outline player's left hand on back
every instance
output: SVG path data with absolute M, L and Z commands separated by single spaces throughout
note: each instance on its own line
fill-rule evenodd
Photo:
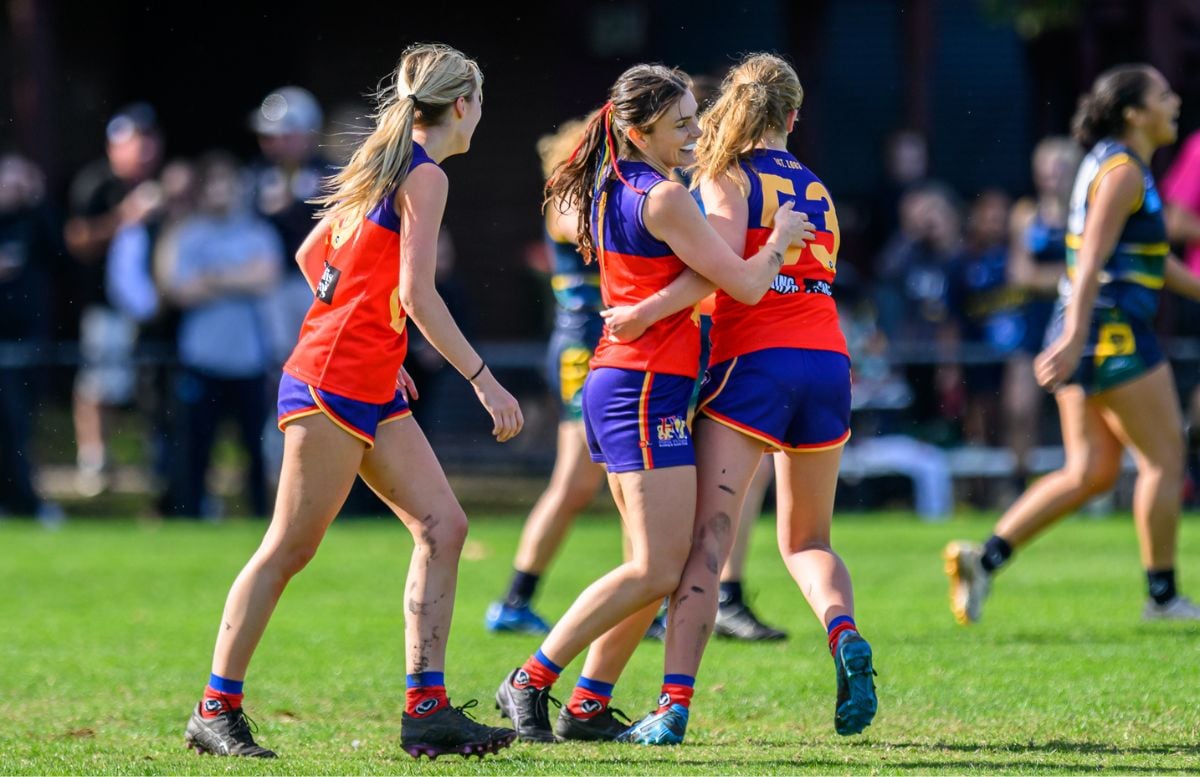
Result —
M 601 311 L 601 315 L 608 331 L 608 339 L 613 342 L 628 343 L 640 337 L 649 326 L 649 322 L 638 317 L 636 306 L 615 306 Z

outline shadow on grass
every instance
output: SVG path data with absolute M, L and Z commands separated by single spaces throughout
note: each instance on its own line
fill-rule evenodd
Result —
M 1186 743 L 1146 746 L 1122 747 L 1102 743 L 1050 740 L 1045 742 L 1011 743 L 986 745 L 954 743 L 889 742 L 885 743 L 865 742 L 846 742 L 850 747 L 875 748 L 883 747 L 895 749 L 944 750 L 959 752 L 989 752 L 1018 753 L 1039 752 L 1043 753 L 1062 752 L 1098 755 L 1168 755 L 1173 754 L 1200 755 L 1200 744 Z
M 674 773 L 693 770 L 707 774 L 724 774 L 747 768 L 780 774 L 799 769 L 816 769 L 830 773 L 843 773 L 857 769 L 882 770 L 888 773 L 910 772 L 929 774 L 938 771 L 993 773 L 999 772 L 1076 774 L 1097 769 L 1109 769 L 1118 774 L 1197 774 L 1196 767 L 1152 765 L 1144 766 L 1054 762 L 1016 759 L 1011 760 L 918 759 L 906 760 L 884 759 L 865 759 L 861 760 L 792 758 L 751 759 L 708 757 L 639 758 L 635 761 L 619 757 L 588 757 L 583 773 L 606 774 L 646 774 L 656 771 L 648 766 L 666 766 Z

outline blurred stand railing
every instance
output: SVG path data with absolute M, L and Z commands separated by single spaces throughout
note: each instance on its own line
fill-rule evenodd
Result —
M 845 484 L 854 487 L 871 478 L 894 476 L 911 480 L 912 500 L 918 513 L 931 521 L 946 518 L 954 507 L 957 484 L 984 479 L 1010 479 L 1017 470 L 1016 458 L 1009 448 L 962 445 L 948 447 L 935 445 L 903 429 L 915 396 L 902 374 L 910 366 L 1003 364 L 1009 357 L 985 345 L 965 344 L 951 350 L 928 342 L 891 342 L 884 353 L 859 355 L 855 361 L 856 380 L 853 397 L 856 434 L 845 450 L 840 473 Z M 527 420 L 526 432 L 506 446 L 492 441 L 489 423 L 469 384 L 447 370 L 432 387 L 424 387 L 421 401 L 435 406 L 421 421 L 447 471 L 456 476 L 543 477 L 549 473 L 555 454 L 557 406 L 548 394 L 542 373 L 546 347 L 544 341 L 524 340 L 482 342 L 476 347 L 496 375 L 520 398 Z M 28 370 L 32 376 L 49 369 L 65 380 L 65 371 L 84 363 L 78 342 L 0 342 L 0 370 Z M 173 370 L 178 366 L 173 348 L 160 343 L 138 343 L 131 358 L 89 362 L 95 366 L 120 365 Z M 1025 465 L 1030 474 L 1040 474 L 1062 466 L 1062 446 L 1052 444 L 1035 446 Z M 1200 338 L 1177 337 L 1163 342 L 1171 361 L 1184 365 L 1200 362 Z M 44 376 L 34 379 L 36 402 L 69 401 L 69 390 L 54 391 Z M 122 477 L 130 489 L 137 489 L 151 478 L 128 470 Z M 1132 471 L 1132 459 L 1126 455 L 1126 470 Z M 170 380 L 148 385 L 170 386 Z M 881 426 L 879 418 L 890 419 Z

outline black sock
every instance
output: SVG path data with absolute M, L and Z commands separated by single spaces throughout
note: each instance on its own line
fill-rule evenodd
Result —
M 742 581 L 719 582 L 719 604 L 723 606 L 740 605 L 743 601 Z
M 1158 605 L 1163 605 L 1169 602 L 1177 596 L 1175 576 L 1175 570 L 1171 568 L 1166 570 L 1147 570 L 1146 574 L 1147 578 L 1149 595 Z
M 991 574 L 1005 563 L 1012 555 L 1013 549 L 1009 543 L 996 535 L 992 535 L 985 543 L 981 559 L 981 564 L 985 571 Z
M 505 599 L 505 604 L 511 607 L 518 608 L 527 606 L 535 593 L 540 577 L 540 575 L 515 570 L 510 585 L 509 591 Z

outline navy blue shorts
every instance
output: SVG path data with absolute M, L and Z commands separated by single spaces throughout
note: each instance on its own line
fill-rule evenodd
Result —
M 1097 308 L 1093 313 L 1089 336 L 1078 367 L 1067 383 L 1081 386 L 1090 395 L 1108 390 L 1141 377 L 1156 368 L 1165 359 L 1152 325 L 1117 308 Z M 1060 303 L 1046 333 L 1045 345 L 1049 346 L 1060 336 L 1065 324 L 1065 307 Z
M 373 447 L 378 426 L 411 415 L 410 406 L 399 389 L 391 401 L 383 404 L 375 404 L 354 400 L 315 388 L 284 372 L 279 388 L 277 425 L 281 431 L 293 420 L 303 417 L 323 413 L 346 432 L 366 443 L 368 449 Z
M 763 442 L 768 447 L 788 452 L 813 452 L 839 447 L 850 438 L 851 391 L 850 362 L 846 355 L 831 351 L 788 348 L 771 348 L 744 354 L 711 367 L 702 390 L 698 412 L 715 421 Z
M 688 420 L 688 410 L 694 378 L 607 367 L 599 367 L 589 374 L 583 389 L 583 417 L 590 455 L 593 462 L 605 464 L 608 472 L 616 473 L 695 465 L 695 456 Z

